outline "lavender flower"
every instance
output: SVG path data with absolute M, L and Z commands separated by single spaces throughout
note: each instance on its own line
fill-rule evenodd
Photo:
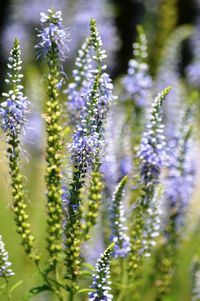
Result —
M 13 47 L 11 51 L 11 56 L 9 59 L 8 67 L 10 71 L 8 73 L 8 77 L 5 81 L 8 86 L 8 92 L 1 95 L 6 99 L 1 103 L 0 110 L 0 114 L 2 121 L 2 127 L 4 131 L 7 135 L 11 135 L 18 136 L 22 129 L 23 129 L 26 118 L 26 115 L 28 111 L 28 107 L 29 103 L 27 99 L 24 95 L 22 91 L 23 87 L 21 83 L 23 75 L 20 73 L 22 68 L 21 54 L 19 42 L 16 38 L 14 41 Z
M 163 134 L 163 130 L 164 126 L 162 125 L 161 110 L 163 101 L 168 93 L 170 89 L 170 87 L 162 91 L 155 99 L 153 103 L 151 112 L 150 121 L 147 125 L 147 128 L 143 135 L 141 142 L 140 148 L 138 154 L 138 156 L 141 161 L 141 171 L 140 171 L 143 184 L 148 187 L 158 182 L 159 177 L 161 169 L 167 164 L 166 145 L 165 138 Z
M 101 71 L 105 69 L 102 63 L 105 57 L 105 51 L 101 47 L 102 43 L 97 30 L 95 20 L 91 19 L 91 33 L 88 41 L 91 53 L 91 57 L 95 67 L 94 67 L 86 72 L 87 78 L 83 80 L 81 91 L 83 94 L 85 100 L 85 104 L 81 111 L 80 122 L 77 126 L 73 137 L 73 141 L 71 145 L 72 158 L 74 161 L 74 166 L 81 166 L 81 168 L 86 169 L 92 166 L 96 159 L 97 155 L 103 144 L 102 139 L 103 123 L 110 101 L 114 98 L 112 94 L 113 86 L 110 78 L 108 74 Z M 78 76 L 80 76 L 80 72 L 78 72 Z M 77 77 L 77 72 L 75 72 L 75 73 Z
M 166 218 L 170 220 L 167 223 L 172 219 L 175 228 L 174 231 L 179 232 L 183 223 L 186 210 L 191 199 L 194 187 L 195 169 L 194 152 L 191 153 L 192 146 L 191 131 L 191 126 L 185 118 L 184 118 L 181 124 L 181 128 L 177 132 L 176 134 L 169 144 L 170 148 L 169 165 L 167 169 L 168 171 L 167 176 L 165 180 L 165 196 L 167 207 L 168 216 Z M 167 237 L 168 235 L 166 230 Z
M 130 144 L 130 129 L 124 126 L 125 122 L 126 122 L 125 118 L 125 113 L 122 108 L 115 105 L 115 103 L 111 106 L 106 129 L 105 140 L 106 142 L 104 159 L 102 163 L 101 169 L 104 175 L 107 191 L 108 189 L 111 195 L 115 187 L 122 177 L 126 175 L 130 175 L 132 171 L 132 147 Z M 120 144 L 118 143 L 120 140 Z
M 149 242 L 154 231 L 154 227 L 156 218 L 152 213 L 152 209 L 154 210 L 155 189 L 159 181 L 161 170 L 167 163 L 166 145 L 165 138 L 163 134 L 162 116 L 161 111 L 164 100 L 170 89 L 170 86 L 158 94 L 158 95 L 153 102 L 150 116 L 150 120 L 147 125 L 147 128 L 143 135 L 138 153 L 138 157 L 140 161 L 140 174 L 143 193 L 136 204 L 134 212 L 134 222 L 132 227 L 130 244 L 129 267 L 129 275 L 132 276 L 139 277 L 138 273 L 143 261 L 143 255 L 150 255 L 149 252 L 145 254 L 144 250 L 149 248 Z M 148 226 L 151 228 L 146 231 Z
M 102 61 L 106 58 L 105 50 L 101 49 L 102 43 L 101 39 L 97 30 L 95 21 L 92 18 L 91 23 L 91 34 L 89 39 L 86 39 L 78 53 L 75 63 L 76 69 L 73 70 L 73 74 L 74 82 L 70 83 L 66 91 L 68 96 L 68 100 L 67 105 L 69 105 L 72 124 L 77 124 L 79 120 L 80 116 L 80 112 L 82 111 L 88 97 L 91 92 L 92 87 L 94 83 L 95 75 L 101 70 L 99 81 L 99 99 L 98 103 L 99 115 L 99 120 L 104 118 L 106 114 L 108 106 L 112 99 L 114 99 L 113 92 L 113 87 L 112 82 L 109 75 L 105 72 L 106 66 L 102 65 Z
M 89 297 L 88 301 L 99 301 L 103 300 L 108 301 L 112 301 L 113 297 L 109 292 L 111 290 L 110 286 L 111 282 L 109 281 L 110 275 L 110 260 L 111 254 L 113 250 L 113 244 L 111 244 L 104 252 L 100 257 L 97 262 L 96 264 L 95 273 L 93 276 L 93 282 L 91 286 L 92 289 L 95 289 L 95 292 L 93 292 L 89 293 Z
M 39 32 L 37 36 L 39 39 L 39 43 L 35 47 L 39 49 L 39 53 L 38 57 L 42 55 L 43 56 L 47 56 L 52 49 L 52 47 L 55 47 L 57 51 L 58 55 L 61 60 L 63 60 L 66 58 L 66 54 L 69 50 L 68 45 L 69 40 L 70 42 L 70 36 L 69 29 L 64 27 L 62 23 L 63 21 L 62 16 L 62 12 L 60 11 L 55 12 L 52 8 L 48 10 L 48 15 L 44 13 L 41 13 L 41 17 L 40 21 L 42 26 L 42 29 L 37 31 Z
M 172 33 L 167 41 L 165 48 L 163 49 L 163 53 L 160 65 L 157 74 L 156 87 L 156 91 L 159 91 L 163 89 L 167 86 L 172 85 L 173 92 L 168 95 L 168 99 L 166 103 L 164 103 L 165 134 L 167 138 L 171 138 L 174 131 L 174 127 L 176 127 L 176 123 L 179 121 L 177 117 L 178 112 L 181 110 L 183 104 L 183 100 L 186 96 L 187 91 L 182 83 L 178 69 L 178 64 L 180 60 L 180 55 L 181 51 L 180 49 L 182 42 L 186 39 L 191 35 L 192 31 L 191 27 L 185 25 L 180 27 L 179 27 Z
M 11 265 L 11 264 L 8 260 L 8 253 L 5 248 L 5 244 L 4 243 L 1 234 L 0 237 L 0 277 L 2 277 L 6 278 L 14 275 L 14 272 L 9 268 Z
M 196 60 L 194 62 L 189 65 L 186 69 L 186 76 L 188 81 L 190 85 L 198 89 L 199 89 L 200 85 L 200 61 Z
M 87 76 L 88 71 L 92 69 L 91 62 L 92 60 L 90 55 L 89 54 L 89 39 L 86 39 L 86 40 L 83 44 L 78 52 L 78 55 L 75 62 L 75 68 L 73 71 L 73 76 L 74 82 L 70 83 L 65 91 L 68 97 L 67 107 L 69 105 L 69 109 L 72 123 L 76 123 L 78 120 L 80 116 L 80 112 L 85 104 L 85 96 L 87 95 L 87 89 L 84 89 L 85 87 L 83 83 L 84 80 Z M 86 91 L 86 95 L 85 94 Z
M 70 147 L 72 155 L 72 158 L 74 162 L 74 166 L 81 166 L 82 169 L 88 169 L 95 162 L 96 156 L 99 150 L 101 143 L 99 139 L 100 137 L 98 131 L 97 133 L 96 117 L 98 113 L 98 107 L 97 109 L 99 93 L 98 92 L 98 84 L 99 80 L 97 76 L 93 89 L 89 96 L 87 103 L 81 115 L 81 119 L 80 123 L 77 127 L 73 136 L 73 141 Z
M 73 142 L 70 147 L 72 152 L 72 156 L 75 160 L 75 165 L 79 165 L 83 164 L 86 168 L 90 166 L 91 167 L 97 154 L 103 143 L 100 138 L 101 136 L 101 125 L 102 119 L 108 106 L 107 102 L 109 98 L 99 94 L 99 89 L 95 91 L 96 94 L 92 101 L 94 90 L 93 92 L 90 86 L 85 96 L 87 95 L 86 105 L 83 108 L 80 119 L 80 124 L 76 128 L 75 133 L 73 137 Z M 93 87 L 94 89 L 97 85 L 101 85 L 93 81 L 93 78 L 91 78 L 91 82 L 87 82 L 89 86 L 94 85 Z M 103 82 L 102 89 L 105 90 L 106 86 L 105 82 Z M 98 82 L 102 80 L 98 78 Z M 108 82 L 109 87 L 110 89 L 110 83 Z
M 159 249 L 157 250 L 155 266 L 156 272 L 156 277 L 155 282 L 158 289 L 156 299 L 159 299 L 168 293 L 172 283 L 175 268 L 177 261 L 178 250 L 182 233 L 182 229 L 184 222 L 186 210 L 192 194 L 194 185 L 194 172 L 193 159 L 188 151 L 190 150 L 191 134 L 191 126 L 188 124 L 187 115 L 186 115 L 179 126 L 181 127 L 176 134 L 170 146 L 171 152 L 169 158 L 169 163 L 167 176 L 164 183 L 165 184 L 164 191 L 164 196 L 166 203 L 166 207 L 162 232 L 163 232 L 163 239 Z
M 41 153 L 42 152 L 44 147 L 43 142 L 43 137 L 44 128 L 43 121 L 39 113 L 35 110 L 36 111 L 32 111 L 25 125 L 25 133 L 23 141 L 24 145 L 28 146 L 28 148 L 32 151 L 37 153 Z
M 124 190 L 127 183 L 127 177 L 125 176 L 118 185 L 113 195 L 112 203 L 111 208 L 111 223 L 112 233 L 111 240 L 115 243 L 113 255 L 115 257 L 126 257 L 130 249 L 129 241 L 130 241 L 129 237 L 126 235 L 127 229 L 128 228 L 124 225 L 125 221 L 123 205 Z
M 92 1 L 82 0 L 78 0 L 76 3 L 74 17 L 71 22 L 72 32 L 76 33 L 72 42 L 73 49 L 77 48 L 77 44 L 79 46 L 81 41 L 84 39 L 88 24 L 92 16 L 96 19 L 102 39 L 104 46 L 109 57 L 109 62 L 114 62 L 115 54 L 116 50 L 120 47 L 120 43 L 116 28 L 114 22 L 114 17 L 112 4 L 105 0 L 96 0 Z
M 135 102 L 138 107 L 144 107 L 147 103 L 151 87 L 152 89 L 152 80 L 149 74 L 149 68 L 147 64 L 147 42 L 146 37 L 143 30 L 141 26 L 138 26 L 137 31 L 138 29 L 138 38 L 137 42 L 133 44 L 133 51 L 134 59 L 129 60 L 128 74 L 123 78 L 122 82 L 126 93 L 127 93 L 127 97 L 131 97 Z
M 120 162 L 120 171 L 123 177 L 124 176 L 127 174 L 130 174 L 131 172 L 132 165 L 132 161 L 130 156 L 127 155 L 123 157 Z

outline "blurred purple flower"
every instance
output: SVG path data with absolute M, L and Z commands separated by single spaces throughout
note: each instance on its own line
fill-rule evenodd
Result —
M 162 168 L 167 165 L 167 157 L 165 137 L 163 134 L 164 125 L 162 123 L 162 107 L 163 101 L 169 91 L 169 88 L 167 88 L 160 93 L 159 93 L 152 104 L 152 108 L 151 112 L 150 121 L 146 126 L 146 130 L 143 135 L 138 153 L 138 157 L 141 161 L 141 169 L 140 171 L 143 184 L 148 187 L 158 183 L 160 174 Z
M 131 173 L 132 169 L 133 162 L 132 161 L 131 156 L 125 155 L 120 161 L 120 172 L 122 176 L 129 175 Z
M 25 125 L 25 134 L 23 140 L 24 144 L 28 145 L 29 148 L 33 151 L 41 152 L 44 148 L 43 142 L 44 128 L 43 120 L 38 112 L 34 111 L 33 113 L 32 111 Z
M 116 28 L 114 22 L 114 16 L 112 6 L 105 0 L 95 0 L 91 1 L 83 0 L 78 0 L 75 8 L 74 17 L 72 18 L 71 27 L 73 37 L 71 45 L 72 49 L 76 49 L 87 35 L 88 25 L 90 21 L 91 17 L 95 19 L 98 25 L 99 30 L 102 41 L 108 55 L 109 62 L 114 61 L 114 54 L 119 47 L 120 47 L 120 43 Z
M 189 65 L 186 69 L 186 76 L 188 81 L 190 85 L 198 89 L 200 89 L 200 61 L 194 61 L 193 63 Z
M 63 61 L 66 57 L 66 53 L 69 51 L 68 44 L 69 40 L 70 42 L 70 35 L 69 28 L 65 28 L 63 25 L 62 12 L 60 11 L 55 12 L 52 8 L 48 10 L 48 15 L 44 13 L 41 13 L 41 18 L 40 20 L 42 29 L 37 31 L 39 32 L 37 36 L 39 40 L 38 44 L 35 46 L 38 50 L 38 57 L 42 55 L 43 56 L 47 56 L 52 48 L 52 47 L 56 47 L 59 56 Z
M 147 39 L 144 31 L 141 26 L 137 26 L 137 41 L 133 45 L 133 59 L 130 60 L 128 66 L 128 71 L 126 76 L 122 79 L 122 83 L 126 94 L 128 94 L 124 97 L 133 99 L 137 107 L 145 107 L 149 103 L 149 99 L 151 94 L 150 92 L 152 87 L 152 79 L 149 73 L 149 67 L 147 62 L 148 54 Z
M 148 73 L 149 68 L 147 64 L 138 62 L 133 59 L 129 61 L 129 63 L 128 74 L 124 77 L 122 82 L 126 92 L 129 95 L 126 97 L 131 97 L 135 102 L 137 106 L 142 107 L 144 107 L 147 103 L 150 91 L 152 87 L 152 80 L 150 76 Z
M 169 145 L 170 152 L 169 157 L 169 163 L 167 176 L 165 182 L 165 196 L 167 209 L 169 216 L 173 211 L 173 217 L 176 223 L 177 231 L 180 229 L 184 221 L 184 217 L 194 189 L 196 168 L 195 169 L 195 164 L 194 147 L 191 146 L 193 141 L 191 138 L 185 139 L 184 138 L 185 129 L 182 127 L 180 133 L 172 139 Z

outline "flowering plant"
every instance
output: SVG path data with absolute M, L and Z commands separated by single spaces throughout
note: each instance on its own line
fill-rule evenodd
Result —
M 152 300 L 161 301 L 167 298 L 172 286 L 187 217 L 187 211 L 194 192 L 196 172 L 194 148 L 195 100 L 192 91 L 181 90 L 181 95 L 188 96 L 192 105 L 188 106 L 187 101 L 173 113 L 177 114 L 178 121 L 169 122 L 169 98 L 173 99 L 173 82 L 157 93 L 160 78 L 155 76 L 156 68 L 149 63 L 147 39 L 143 27 L 137 25 L 137 39 L 133 46 L 133 58 L 129 61 L 127 74 L 114 83 L 105 62 L 109 63 L 95 19 L 91 18 L 88 26 L 90 30 L 77 53 L 72 73 L 66 72 L 66 63 L 70 54 L 70 43 L 73 38 L 69 28 L 65 27 L 61 12 L 53 9 L 41 13 L 40 26 L 37 30 L 35 49 L 37 53 L 36 65 L 40 71 L 31 70 L 31 75 L 37 74 L 33 94 L 40 89 L 45 92 L 39 100 L 44 100 L 44 111 L 41 116 L 44 124 L 46 144 L 42 151 L 44 171 L 42 175 L 44 180 L 45 209 L 41 210 L 40 198 L 33 199 L 39 202 L 37 214 L 42 211 L 45 224 L 45 231 L 41 241 L 36 229 L 30 206 L 32 197 L 27 190 L 26 171 L 24 167 L 24 154 L 23 150 L 26 146 L 26 135 L 33 108 L 27 71 L 22 72 L 22 62 L 19 38 L 15 38 L 7 64 L 8 70 L 5 82 L 5 88 L 0 105 L 1 138 L 5 146 L 12 198 L 11 206 L 16 230 L 26 257 L 37 276 L 21 300 L 42 300 L 77 301 L 81 300 L 96 301 L 115 301 L 141 300 L 145 281 L 154 287 Z M 17 275 L 15 263 L 11 263 L 12 253 L 4 242 L 5 236 L 0 234 L 0 293 L 10 301 L 14 300 L 13 291 L 23 282 L 14 280 Z M 200 295 L 199 278 L 199 259 L 196 257 L 192 274 L 194 280 L 192 287 L 193 300 L 198 300 Z M 191 29 L 181 28 L 178 43 L 191 33 Z M 165 74 L 166 63 L 164 55 L 158 74 Z M 42 71 L 43 80 L 40 88 L 37 81 Z M 181 86 L 177 73 L 173 70 L 171 73 Z M 155 45 L 160 56 L 159 45 Z M 176 56 L 174 50 L 171 58 Z M 35 160 L 31 157 L 30 164 Z

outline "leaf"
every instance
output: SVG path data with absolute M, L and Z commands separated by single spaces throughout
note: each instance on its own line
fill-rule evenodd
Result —
M 23 299 L 23 301 L 27 301 L 32 297 L 42 292 L 47 291 L 52 291 L 52 289 L 46 284 L 36 287 L 32 288 L 25 296 Z
M 80 277 L 83 276 L 90 276 L 90 278 L 93 273 L 90 271 L 83 270 L 81 273 Z
M 30 291 L 30 292 L 32 295 L 36 295 L 44 291 L 52 291 L 52 289 L 46 284 L 36 287 L 32 288 Z
M 31 289 L 30 292 L 34 294 L 37 294 L 43 291 L 50 290 L 52 289 L 46 284 L 44 284 L 44 285 L 36 287 Z
M 92 272 L 95 271 L 95 268 L 92 264 L 85 262 L 83 263 L 83 267 L 84 267 L 92 271 Z
M 2 290 L 6 288 L 6 283 L 5 283 L 0 286 L 0 290 Z
M 81 293 L 85 293 L 94 292 L 96 291 L 96 289 L 88 288 L 84 288 L 86 289 L 82 289 L 77 292 L 77 294 Z
M 19 281 L 12 286 L 9 292 L 11 293 L 25 281 L 21 280 Z

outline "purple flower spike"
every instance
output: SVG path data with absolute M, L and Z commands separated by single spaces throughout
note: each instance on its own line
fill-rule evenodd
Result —
M 141 141 L 140 150 L 139 148 L 138 156 L 141 161 L 141 171 L 140 171 L 143 184 L 148 187 L 154 184 L 158 183 L 160 174 L 162 167 L 167 166 L 167 161 L 166 146 L 165 137 L 163 134 L 163 130 L 164 126 L 162 125 L 161 110 L 163 101 L 171 88 L 167 88 L 161 92 L 152 104 L 152 108 L 151 112 L 150 121 L 147 125 Z
M 60 59 L 63 60 L 66 58 L 66 54 L 69 50 L 68 45 L 69 40 L 70 42 L 70 35 L 69 28 L 65 28 L 62 23 L 63 22 L 61 10 L 56 12 L 52 9 L 48 9 L 48 15 L 44 13 L 41 13 L 41 17 L 40 21 L 41 23 L 42 29 L 37 31 L 39 32 L 37 36 L 39 39 L 38 45 L 34 46 L 39 49 L 39 52 L 38 57 L 42 56 L 41 55 L 46 57 L 49 53 L 51 51 L 52 47 L 56 48 Z
M 12 135 L 17 136 L 22 131 L 26 119 L 26 115 L 28 111 L 29 102 L 22 92 L 23 88 L 21 83 L 23 76 L 21 73 L 22 66 L 20 46 L 19 41 L 15 39 L 11 53 L 11 57 L 9 58 L 8 69 L 9 67 L 8 77 L 5 81 L 9 88 L 9 92 L 1 94 L 5 100 L 1 103 L 0 110 L 0 115 L 2 122 L 2 127 L 4 131 L 7 135 Z

